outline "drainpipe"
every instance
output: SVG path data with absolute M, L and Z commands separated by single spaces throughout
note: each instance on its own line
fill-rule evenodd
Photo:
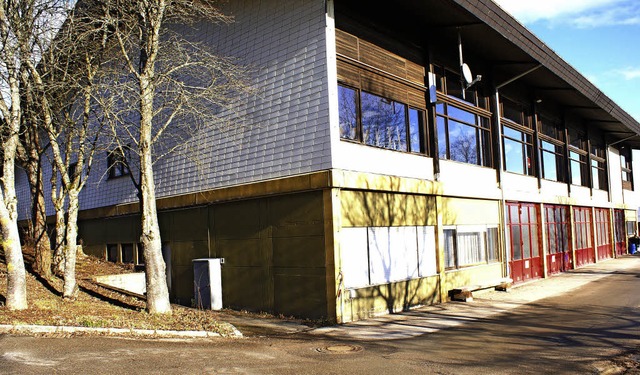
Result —
M 509 261 L 510 263 L 510 253 L 507 249 L 506 227 L 507 209 L 504 189 L 503 176 L 504 174 L 502 162 L 504 157 L 504 152 L 502 142 L 502 130 L 500 104 L 500 96 L 498 87 L 496 87 L 494 96 L 495 108 L 494 115 L 495 113 L 495 124 L 497 131 L 497 140 L 498 150 L 497 155 L 498 157 L 495 163 L 497 169 L 498 179 L 498 188 L 499 186 L 501 196 L 500 201 L 501 208 L 500 213 L 500 219 L 503 229 L 501 232 L 502 250 L 504 262 L 503 277 L 508 277 L 510 274 Z

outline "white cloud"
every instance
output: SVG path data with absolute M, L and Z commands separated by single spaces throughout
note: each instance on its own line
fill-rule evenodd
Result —
M 539 21 L 560 22 L 572 24 L 576 27 L 585 28 L 609 25 L 633 25 L 640 24 L 640 4 L 635 0 L 528 0 L 493 0 L 504 9 L 525 24 L 532 23 Z
M 624 68 L 626 69 L 621 69 L 616 71 L 615 73 L 616 73 L 623 76 L 625 80 L 627 80 L 640 79 L 640 68 Z

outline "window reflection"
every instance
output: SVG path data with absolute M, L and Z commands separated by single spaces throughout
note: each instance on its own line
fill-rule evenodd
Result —
M 355 140 L 357 135 L 357 94 L 356 90 L 340 85 L 338 88 L 339 116 L 340 137 L 346 139 Z
M 361 103 L 362 101 L 362 119 L 363 139 L 366 144 L 379 147 L 396 150 L 407 150 L 406 119 L 406 106 L 402 104 L 368 93 L 362 92 Z
M 350 140 L 381 148 L 408 152 L 425 153 L 424 136 L 425 132 L 424 111 L 410 107 L 406 104 L 342 85 L 338 85 L 339 119 L 340 135 L 342 139 Z
M 458 107 L 446 103 L 437 105 L 437 115 L 438 149 L 440 158 L 466 163 L 485 166 L 491 166 L 491 134 L 489 130 L 489 123 L 488 119 Z

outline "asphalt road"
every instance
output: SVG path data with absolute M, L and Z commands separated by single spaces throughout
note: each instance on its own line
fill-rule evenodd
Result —
M 633 259 L 634 263 L 629 267 L 564 294 L 530 303 L 500 314 L 477 319 L 435 332 L 396 339 L 380 340 L 340 339 L 320 333 L 299 333 L 275 336 L 238 339 L 150 340 L 120 339 L 104 337 L 83 337 L 61 338 L 0 336 L 0 374 L 322 374 L 534 374 L 640 374 L 640 261 Z M 477 303 L 482 304 L 482 296 Z

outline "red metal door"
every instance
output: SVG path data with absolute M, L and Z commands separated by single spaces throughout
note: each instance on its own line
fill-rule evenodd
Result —
M 574 207 L 573 210 L 574 214 L 575 240 L 576 248 L 575 252 L 576 262 L 576 267 L 580 267 L 584 265 L 594 263 L 595 261 L 595 251 L 592 239 L 592 217 L 591 208 L 583 207 Z
M 545 221 L 547 236 L 546 240 L 548 252 L 547 257 L 547 274 L 551 275 L 566 271 L 573 268 L 572 258 L 569 245 L 569 231 L 568 212 L 566 206 L 552 205 L 545 205 Z
M 601 208 L 596 208 L 595 213 L 596 235 L 598 260 L 602 260 L 612 258 L 613 255 L 611 241 L 610 218 L 609 209 Z
M 534 204 L 514 203 L 507 203 L 507 217 L 508 243 L 510 251 L 510 274 L 515 284 L 542 277 L 543 269 L 539 246 L 538 235 L 538 218 L 536 206 Z
M 616 209 L 614 212 L 614 224 L 615 248 L 616 256 L 623 255 L 627 253 L 627 248 L 626 244 L 627 240 L 625 230 L 626 232 L 625 223 L 625 218 L 623 210 Z

